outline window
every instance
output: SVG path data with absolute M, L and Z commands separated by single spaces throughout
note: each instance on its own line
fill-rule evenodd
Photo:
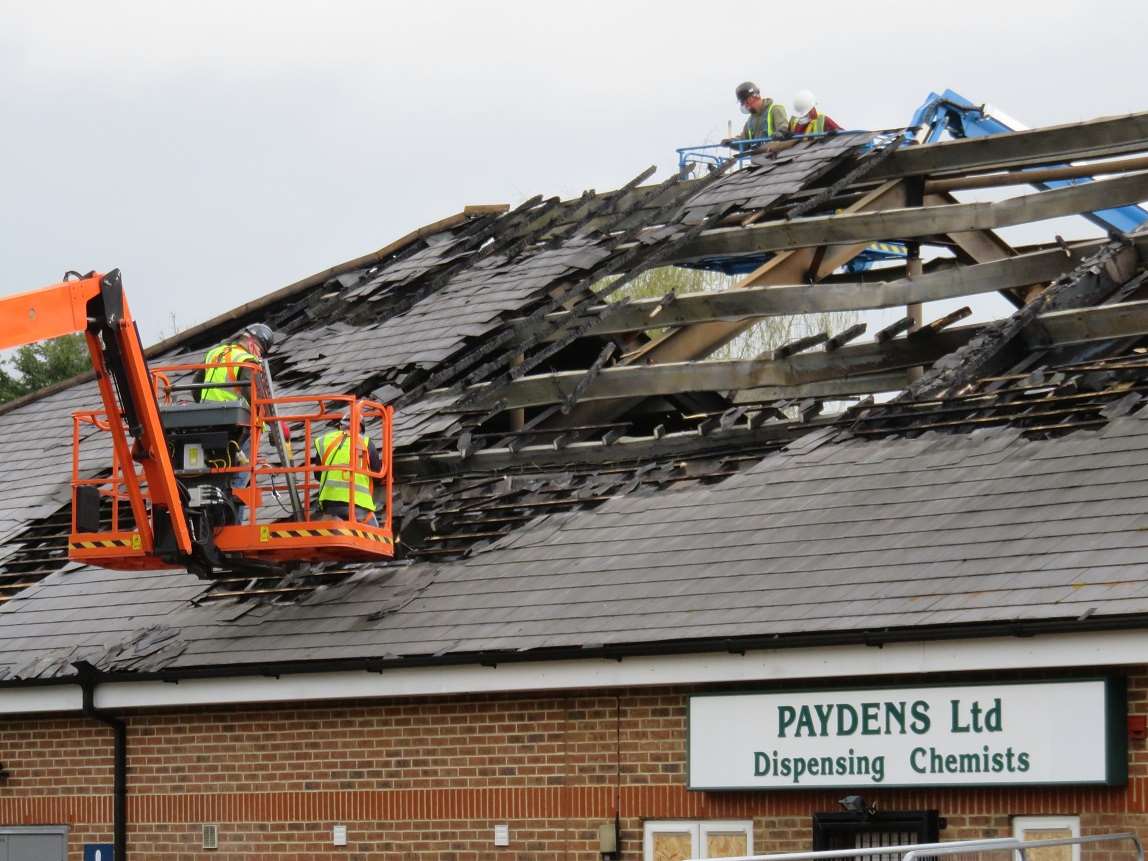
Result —
M 644 861 L 684 861 L 688 859 L 733 857 L 751 854 L 753 847 L 752 821 L 647 821 L 644 828 Z
M 1080 824 L 1078 816 L 1015 816 L 1013 820 L 1013 834 L 1017 839 L 1028 841 L 1072 838 L 1080 836 Z M 1026 861 L 1080 861 L 1081 851 L 1080 845 L 1044 847 L 1025 851 Z

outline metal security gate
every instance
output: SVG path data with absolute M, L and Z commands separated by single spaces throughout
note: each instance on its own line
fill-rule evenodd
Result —
M 818 813 L 813 816 L 812 847 L 814 851 L 822 851 L 864 848 L 894 847 L 938 842 L 941 820 L 937 811 L 875 811 L 870 813 Z M 875 855 L 875 861 L 897 861 L 893 856 Z
M 67 826 L 0 826 L 0 861 L 66 861 L 67 849 Z

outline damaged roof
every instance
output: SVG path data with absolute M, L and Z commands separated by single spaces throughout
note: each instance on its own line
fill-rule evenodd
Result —
M 72 410 L 99 407 L 94 384 L 81 382 L 0 408 L 0 449 L 11 478 L 0 490 L 0 675 L 12 681 L 72 675 L 76 661 L 125 675 L 276 662 L 458 660 L 477 655 L 546 655 L 622 647 L 654 651 L 724 642 L 1063 621 L 1148 618 L 1148 569 L 1138 561 L 1147 517 L 1137 510 L 1148 480 L 1145 262 L 1148 235 L 1011 249 L 993 228 L 1148 199 L 1148 178 L 1130 167 L 1109 180 L 1022 194 L 999 204 L 960 204 L 948 189 L 1023 165 L 1064 163 L 1069 146 L 1097 158 L 1148 149 L 1148 116 L 1132 116 L 974 141 L 905 146 L 906 135 L 855 133 L 767 146 L 743 166 L 647 186 L 648 170 L 619 190 L 567 200 L 534 198 L 515 208 L 476 207 L 157 345 L 152 358 L 196 356 L 249 321 L 262 318 L 285 336 L 270 365 L 282 394 L 345 390 L 395 403 L 396 503 L 403 549 L 391 564 L 325 566 L 268 577 L 98 570 L 67 562 Z M 961 327 L 955 318 L 900 322 L 862 343 L 862 326 L 804 339 L 746 361 L 708 359 L 733 336 L 769 315 L 911 304 L 998 289 L 1018 310 L 996 323 Z M 710 266 L 714 259 L 738 261 L 746 275 L 728 292 L 615 302 L 609 299 L 642 272 L 663 265 Z M 945 248 L 952 256 L 932 264 L 842 276 L 839 267 L 877 240 Z M 96 471 L 106 455 L 93 446 L 81 468 Z
M 1047 440 L 1026 439 L 1020 430 L 983 430 L 955 438 L 935 431 L 913 439 L 836 441 L 836 429 L 825 428 L 714 486 L 617 496 L 588 511 L 543 515 L 486 550 L 461 561 L 374 567 L 293 603 L 197 602 L 209 585 L 183 573 L 134 574 L 90 569 L 48 577 L 10 603 L 0 637 L 0 657 L 10 675 L 28 679 L 67 672 L 80 659 L 107 671 L 151 671 L 372 657 L 381 660 L 644 645 L 868 631 L 1135 614 L 1148 612 L 1148 576 L 1144 564 L 1148 519 L 1141 500 L 1148 478 L 1148 411 L 1142 409 L 1096 430 Z

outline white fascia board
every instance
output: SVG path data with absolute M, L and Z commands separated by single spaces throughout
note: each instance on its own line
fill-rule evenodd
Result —
M 744 655 L 725 652 L 604 659 L 511 662 L 493 666 L 465 665 L 398 668 L 381 672 L 353 671 L 183 680 L 178 682 L 101 682 L 95 689 L 95 706 L 111 710 L 139 708 L 281 702 L 302 703 L 328 700 L 671 685 L 829 679 L 845 681 L 901 674 L 942 674 L 977 671 L 1136 665 L 1148 664 L 1148 629 L 1109 632 L 896 643 L 877 647 L 859 645 L 747 651 Z M 80 701 L 78 685 L 0 689 L 0 714 L 78 710 Z
M 82 692 L 79 685 L 50 685 L 21 688 L 12 687 L 0 689 L 0 714 L 13 715 L 68 711 L 79 711 L 82 707 Z

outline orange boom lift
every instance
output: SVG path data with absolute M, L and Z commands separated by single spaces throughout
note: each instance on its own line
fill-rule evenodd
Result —
M 391 441 L 392 408 L 348 395 L 275 397 L 263 365 L 234 363 L 253 371 L 240 400 L 180 403 L 173 395 L 203 386 L 179 383 L 205 366 L 184 364 L 149 369 L 125 296 L 118 269 L 105 274 L 90 273 L 41 290 L 0 298 L 0 350 L 81 331 L 86 337 L 104 409 L 78 412 L 73 417 L 72 520 L 69 558 L 112 569 L 182 568 L 205 576 L 216 570 L 264 572 L 292 563 L 369 560 L 393 556 Z M 353 487 L 357 478 L 368 477 L 375 492 L 378 523 L 359 520 L 353 505 L 345 521 L 312 514 L 322 472 L 338 469 Z M 331 468 L 306 462 L 324 426 L 344 416 L 371 436 L 383 458 L 380 470 L 370 470 L 366 451 L 354 445 L 352 463 Z M 303 461 L 296 464 L 282 431 L 284 427 L 301 430 Z M 277 445 L 278 465 L 272 465 L 258 456 L 265 431 Z M 288 492 L 291 505 L 264 506 L 264 493 Z M 94 457 L 107 460 L 109 446 L 111 463 L 91 475 Z M 240 455 L 249 437 L 250 459 Z

